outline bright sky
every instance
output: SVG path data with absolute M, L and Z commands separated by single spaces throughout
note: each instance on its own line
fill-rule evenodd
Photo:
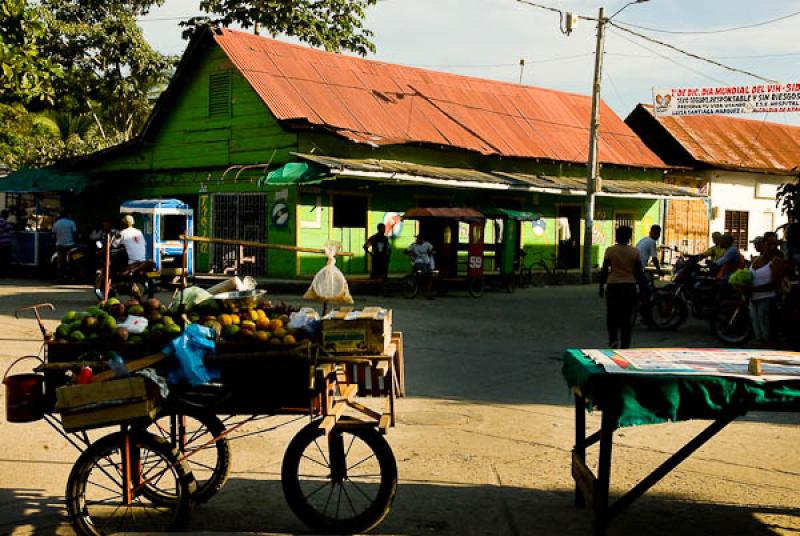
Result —
M 520 3 L 515 0 L 382 0 L 369 11 L 367 27 L 373 31 L 377 52 L 369 57 L 389 62 L 519 83 L 521 58 L 526 59 L 522 83 L 590 95 L 594 63 L 595 25 L 582 19 L 570 37 L 561 34 L 558 14 Z M 732 72 L 683 56 L 679 53 L 610 28 L 606 37 L 602 92 L 603 99 L 623 118 L 640 102 L 651 102 L 653 88 L 730 85 L 761 82 L 751 77 Z M 754 28 L 711 34 L 673 34 L 636 30 L 694 53 L 781 82 L 800 82 L 800 47 L 796 36 L 800 14 L 783 20 Z M 771 20 L 800 10 L 798 0 L 650 0 L 645 3 L 629 5 L 614 21 L 673 31 L 705 31 L 731 28 Z M 147 39 L 162 53 L 181 54 L 185 46 L 176 18 L 199 14 L 198 0 L 167 0 L 162 7 L 154 10 L 141 21 Z M 626 4 L 628 0 L 543 0 L 539 3 L 587 16 L 596 16 L 598 8 L 604 5 L 607 17 Z M 766 120 L 800 125 L 800 113 L 766 115 Z M 765 114 L 749 115 L 750 119 L 765 120 Z

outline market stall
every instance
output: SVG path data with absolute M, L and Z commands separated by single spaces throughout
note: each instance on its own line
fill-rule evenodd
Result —
M 120 213 L 133 215 L 145 237 L 147 258 L 155 263 L 155 270 L 168 277 L 182 275 L 185 266 L 187 276 L 194 276 L 194 242 L 188 242 L 184 251 L 184 242 L 179 238 L 183 235 L 192 236 L 194 232 L 194 211 L 189 205 L 177 199 L 143 199 L 126 201 L 120 207 Z
M 384 436 L 395 423 L 395 400 L 404 394 L 402 333 L 393 331 L 391 311 L 380 307 L 327 309 L 330 302 L 353 303 L 343 277 L 335 266 L 335 248 L 326 249 L 329 261 L 309 288 L 309 294 L 325 301 L 322 311 L 270 302 L 262 289 L 213 293 L 194 287 L 184 289 L 168 307 L 157 300 L 119 302 L 114 298 L 84 311 L 67 311 L 53 334 L 38 322 L 46 343 L 34 373 L 5 372 L 7 421 L 30 422 L 43 419 L 82 452 L 72 469 L 66 488 L 66 509 L 75 530 L 82 535 L 102 535 L 121 531 L 146 533 L 179 530 L 187 525 L 192 504 L 211 499 L 224 485 L 230 470 L 230 441 L 305 421 L 285 451 L 280 478 L 287 503 L 298 517 L 316 531 L 340 533 L 364 532 L 380 523 L 390 511 L 398 483 L 396 460 Z M 101 437 L 91 430 L 115 427 L 119 430 Z M 39 320 L 39 308 L 53 306 L 45 304 L 29 308 Z
M 562 373 L 574 394 L 576 427 L 572 461 L 576 506 L 590 505 L 594 510 L 595 534 L 602 535 L 610 522 L 699 448 L 737 418 L 751 411 L 795 412 L 800 410 L 800 353 L 733 349 L 677 349 L 664 348 L 619 350 L 571 349 L 564 353 Z M 612 466 L 613 434 L 620 427 L 683 421 L 691 419 L 709 419 L 711 424 L 625 494 L 609 505 L 609 489 Z M 601 429 L 587 437 L 585 414 L 594 408 L 602 412 Z M 587 464 L 586 449 L 599 443 L 599 460 L 597 474 Z
M 10 174 L 0 180 L 0 192 L 5 193 L 5 206 L 9 213 L 9 219 L 15 229 L 12 260 L 16 264 L 27 266 L 43 266 L 48 263 L 55 246 L 52 234 L 52 227 L 59 214 L 68 204 L 72 195 L 84 191 L 90 182 L 89 178 L 81 174 L 59 171 L 46 169 L 24 169 Z

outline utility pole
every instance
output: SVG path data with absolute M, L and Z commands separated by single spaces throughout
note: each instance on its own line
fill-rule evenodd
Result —
M 604 10 L 601 6 L 598 13 L 597 36 L 595 58 L 594 76 L 592 92 L 592 105 L 587 171 L 585 210 L 585 223 L 582 266 L 582 284 L 591 284 L 593 237 L 593 230 L 596 188 L 599 184 L 599 173 L 598 150 L 600 95 L 601 84 L 605 23 Z

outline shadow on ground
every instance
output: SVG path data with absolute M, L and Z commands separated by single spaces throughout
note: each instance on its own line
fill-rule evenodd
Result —
M 0 534 L 27 535 L 49 535 L 64 534 L 63 530 L 58 528 L 66 522 L 66 516 L 64 508 L 64 498 L 48 495 L 45 490 L 34 488 L 22 488 L 16 489 L 0 488 L 0 519 L 4 520 L 0 524 Z
M 572 506 L 573 494 L 567 491 L 552 492 L 511 487 L 455 485 L 446 483 L 401 481 L 392 512 L 382 524 L 374 530 L 374 534 L 521 535 L 591 535 L 591 512 Z M 608 535 L 690 535 L 695 534 L 729 536 L 733 534 L 771 535 L 792 517 L 800 515 L 800 509 L 765 505 L 746 506 L 696 503 L 685 499 L 654 494 L 647 496 L 611 525 Z M 224 490 L 209 502 L 196 508 L 190 529 L 207 531 L 306 533 L 312 532 L 295 518 L 283 499 L 280 482 L 272 480 L 247 480 L 233 477 L 226 485 Z

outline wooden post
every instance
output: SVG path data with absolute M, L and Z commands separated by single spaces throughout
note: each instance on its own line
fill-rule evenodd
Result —
M 109 296 L 110 288 L 110 257 L 111 241 L 111 237 L 110 233 L 106 233 L 105 256 L 104 283 L 104 296 L 103 303 L 107 302 Z

